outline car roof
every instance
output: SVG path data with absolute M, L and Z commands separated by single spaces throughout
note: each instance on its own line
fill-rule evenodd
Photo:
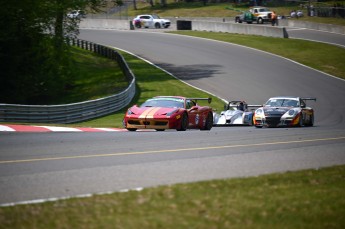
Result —
M 142 15 L 138 15 L 135 17 L 146 16 L 154 16 L 156 14 L 140 14 Z
M 165 98 L 180 99 L 187 99 L 185 97 L 179 96 L 156 96 L 152 98 Z
M 269 7 L 259 6 L 253 6 L 251 7 L 249 8 L 267 8 Z
M 290 99 L 299 100 L 299 97 L 293 96 L 278 96 L 276 97 L 272 97 L 269 99 Z

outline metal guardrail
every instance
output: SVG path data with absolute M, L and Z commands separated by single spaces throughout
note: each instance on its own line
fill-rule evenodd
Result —
M 130 103 L 136 92 L 135 77 L 129 68 L 123 57 L 117 51 L 107 47 L 83 40 L 76 39 L 72 39 L 67 42 L 83 49 L 97 53 L 103 56 L 117 61 L 120 67 L 127 78 L 130 85 L 125 90 L 120 93 L 103 98 L 76 103 L 57 105 L 29 105 L 7 104 L 0 104 L 0 122 L 12 122 L 35 123 L 74 123 L 84 121 L 113 113 L 125 107 Z

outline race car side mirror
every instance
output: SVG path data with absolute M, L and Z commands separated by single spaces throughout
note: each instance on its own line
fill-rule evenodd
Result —
M 192 106 L 190 110 L 197 110 L 199 108 L 197 106 L 193 106 L 193 108 Z

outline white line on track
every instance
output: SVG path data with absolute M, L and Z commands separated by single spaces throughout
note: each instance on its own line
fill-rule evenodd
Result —
M 55 197 L 43 199 L 39 199 L 33 200 L 23 201 L 8 203 L 0 204 L 0 207 L 6 207 L 18 205 L 33 204 L 38 204 L 48 202 L 52 202 L 62 200 L 67 200 L 73 198 L 86 198 L 98 195 L 104 195 L 116 193 L 116 192 L 101 192 L 99 193 L 87 194 L 83 194 L 74 196 L 70 196 L 60 197 L 59 198 Z M 144 189 L 141 187 L 136 187 L 138 188 L 130 189 L 124 189 L 117 192 L 120 192 L 139 191 L 141 191 Z

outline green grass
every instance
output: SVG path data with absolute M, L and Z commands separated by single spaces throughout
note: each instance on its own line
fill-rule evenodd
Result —
M 0 208 L 0 228 L 28 229 L 33 228 L 82 228 L 86 229 L 97 228 L 162 228 L 166 229 L 185 228 L 207 229 L 212 228 L 279 228 L 294 229 L 343 228 L 345 224 L 345 166 L 337 166 L 329 168 L 267 175 L 255 177 L 218 180 L 149 188 L 139 191 L 133 191 L 103 195 L 98 195 L 88 198 L 76 198 L 38 204 L 20 205 Z
M 140 105 L 142 103 L 146 100 L 155 96 L 166 95 L 174 96 L 176 95 L 188 97 L 212 97 L 212 104 L 203 101 L 199 101 L 199 105 L 210 105 L 213 109 L 222 110 L 224 106 L 224 102 L 217 98 L 201 91 L 193 88 L 178 80 L 154 66 L 149 64 L 144 61 L 124 52 L 120 52 L 136 77 L 137 83 L 137 93 L 131 104 L 129 106 L 136 104 Z M 122 122 L 126 108 L 111 115 L 97 119 L 73 125 L 83 126 L 110 127 L 123 127 Z
M 71 50 L 71 54 L 74 60 L 75 75 L 75 79 L 71 87 L 67 89 L 66 93 L 60 98 L 51 102 L 51 104 L 62 104 L 78 102 L 100 98 L 118 93 L 124 90 L 129 85 L 117 62 L 100 56 L 94 53 L 80 49 L 80 48 L 73 47 Z

